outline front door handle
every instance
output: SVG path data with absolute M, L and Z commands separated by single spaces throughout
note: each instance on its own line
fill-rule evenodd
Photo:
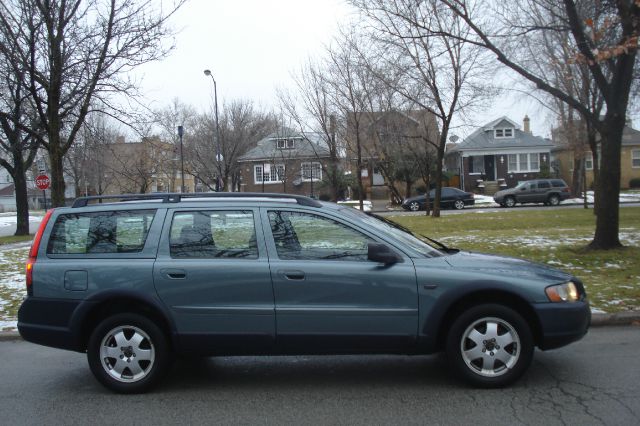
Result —
M 168 278 L 173 280 L 178 279 L 185 279 L 186 277 L 186 271 L 181 269 L 164 269 L 160 272 Z
M 279 275 L 284 278 L 290 280 L 296 280 L 300 281 L 305 279 L 305 274 L 303 271 L 297 270 L 280 270 L 282 271 L 278 271 Z

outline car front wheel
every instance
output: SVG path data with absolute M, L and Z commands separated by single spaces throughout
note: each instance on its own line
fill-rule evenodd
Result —
M 169 362 L 169 354 L 167 340 L 162 331 L 151 321 L 146 317 L 135 314 L 124 313 L 109 317 L 101 322 L 95 329 L 90 337 L 87 350 L 87 355 L 90 368 L 95 377 L 106 387 L 118 393 L 138 393 L 147 391 L 161 379 L 167 369 Z
M 454 204 L 455 209 L 459 210 L 464 209 L 464 201 L 462 200 L 456 200 Z
M 516 202 L 514 198 L 512 197 L 506 197 L 504 201 L 505 206 L 510 208 L 515 206 Z
M 517 312 L 503 305 L 487 304 L 473 307 L 464 312 L 456 319 L 451 327 L 447 336 L 446 347 L 448 358 L 455 372 L 465 380 L 475 386 L 486 388 L 493 388 L 506 386 L 519 378 L 526 370 L 532 361 L 534 345 L 529 325 Z
M 412 211 L 418 211 L 420 210 L 420 206 L 419 203 L 414 201 L 409 204 L 409 209 Z

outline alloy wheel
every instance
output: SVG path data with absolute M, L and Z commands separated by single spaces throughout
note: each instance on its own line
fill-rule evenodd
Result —
M 134 326 L 126 325 L 114 328 L 107 333 L 102 340 L 100 346 L 100 358 L 102 367 L 109 376 L 118 381 L 126 383 L 132 383 L 140 380 L 147 376 L 152 369 L 155 361 L 155 349 L 152 341 L 148 334 L 139 328 Z
M 478 320 L 471 324 L 462 335 L 460 346 L 462 358 L 468 368 L 477 374 L 486 377 L 496 377 L 506 374 L 515 366 L 520 356 L 520 338 L 515 328 L 505 320 L 493 317 L 486 317 Z

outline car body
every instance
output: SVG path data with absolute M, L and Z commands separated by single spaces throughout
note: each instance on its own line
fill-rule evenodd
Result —
M 442 208 L 448 208 L 463 209 L 465 206 L 474 205 L 475 202 L 473 193 L 469 193 L 453 187 L 443 187 L 441 190 L 441 197 L 440 204 Z M 414 211 L 423 210 L 426 208 L 426 194 L 411 197 L 404 200 L 401 206 L 406 210 Z M 429 193 L 429 198 L 430 204 L 432 207 L 435 197 L 435 189 L 432 189 Z
M 217 193 L 122 196 L 115 202 L 90 204 L 105 197 L 78 198 L 73 206 L 48 211 L 35 237 L 27 265 L 27 296 L 18 313 L 18 330 L 25 340 L 44 345 L 87 353 L 90 368 L 100 383 L 119 393 L 145 392 L 159 381 L 175 354 L 206 356 L 220 355 L 351 354 L 367 353 L 424 354 L 446 351 L 455 371 L 475 386 L 502 387 L 517 379 L 531 363 L 534 346 L 547 350 L 578 340 L 588 331 L 590 310 L 582 282 L 569 274 L 524 260 L 465 252 L 429 244 L 389 221 L 348 207 L 297 196 L 277 194 Z
M 535 179 L 521 182 L 515 187 L 499 191 L 494 194 L 494 201 L 504 207 L 513 207 L 517 204 L 536 203 L 543 203 L 546 205 L 558 206 L 560 202 L 570 198 L 570 191 L 566 183 L 561 179 Z

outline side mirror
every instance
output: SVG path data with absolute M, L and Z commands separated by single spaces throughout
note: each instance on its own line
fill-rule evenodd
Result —
M 368 260 L 379 263 L 384 263 L 382 264 L 389 265 L 394 264 L 403 261 L 402 257 L 386 245 L 379 243 L 368 243 Z

